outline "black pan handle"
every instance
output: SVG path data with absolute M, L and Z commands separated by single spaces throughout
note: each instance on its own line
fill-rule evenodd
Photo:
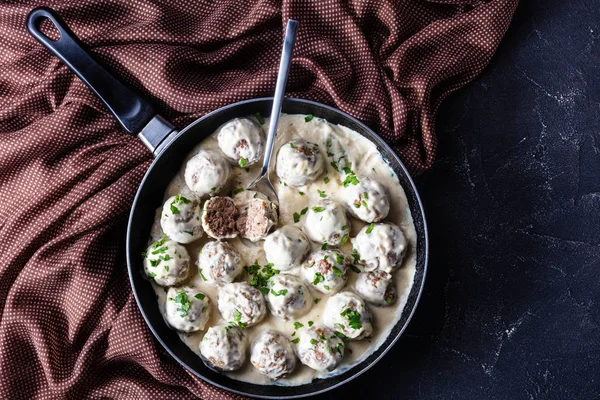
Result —
M 79 40 L 54 10 L 46 7 L 40 7 L 31 11 L 27 18 L 27 28 L 30 34 L 66 64 L 78 77 L 92 89 L 114 115 L 126 131 L 132 134 L 138 134 L 157 114 L 152 104 L 140 96 L 109 73 L 86 52 Z M 50 20 L 61 36 L 58 40 L 52 40 L 40 31 L 40 25 L 44 19 Z

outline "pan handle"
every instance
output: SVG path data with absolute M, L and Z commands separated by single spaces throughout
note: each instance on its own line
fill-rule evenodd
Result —
M 27 18 L 27 28 L 30 34 L 67 65 L 84 83 L 92 89 L 117 119 L 126 131 L 134 135 L 138 134 L 144 143 L 155 155 L 164 140 L 175 129 L 166 120 L 158 115 L 152 104 L 113 76 L 90 56 L 76 36 L 53 9 L 45 7 L 40 7 L 31 11 Z M 50 20 L 60 35 L 59 39 L 54 40 L 45 35 L 39 28 L 44 19 Z

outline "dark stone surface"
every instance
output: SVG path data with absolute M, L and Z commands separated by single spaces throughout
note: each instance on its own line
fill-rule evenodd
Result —
M 417 179 L 430 226 L 431 259 L 424 296 L 406 333 L 380 363 L 352 382 L 321 398 L 334 398 L 471 399 L 600 399 L 600 1 L 560 0 L 521 1 L 511 27 L 492 62 L 477 80 L 445 100 L 438 118 L 439 152 L 434 168 Z

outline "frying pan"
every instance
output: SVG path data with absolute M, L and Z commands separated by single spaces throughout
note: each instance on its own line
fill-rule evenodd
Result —
M 42 7 L 32 10 L 27 19 L 27 30 L 40 42 L 63 62 L 96 93 L 128 133 L 138 136 L 154 155 L 155 159 L 145 175 L 137 192 L 130 214 L 127 231 L 126 254 L 131 286 L 139 308 L 148 326 L 161 345 L 181 364 L 198 377 L 216 386 L 239 394 L 262 398 L 297 398 L 325 392 L 341 385 L 360 375 L 381 359 L 403 333 L 414 312 L 423 289 L 428 260 L 428 241 L 426 221 L 422 205 L 415 186 L 404 165 L 386 143 L 368 127 L 349 115 L 334 108 L 316 102 L 299 99 L 285 98 L 281 112 L 289 114 L 310 114 L 347 127 L 371 140 L 397 175 L 405 191 L 417 234 L 416 271 L 413 283 L 402 315 L 383 344 L 367 358 L 357 365 L 336 376 L 324 379 L 316 379 L 312 383 L 296 386 L 258 385 L 234 380 L 205 366 L 201 359 L 180 340 L 176 332 L 166 325 L 160 312 L 152 285 L 144 278 L 141 254 L 146 248 L 156 209 L 162 206 L 162 198 L 168 184 L 177 173 L 186 154 L 208 134 L 233 118 L 258 113 L 268 117 L 272 106 L 272 98 L 260 98 L 247 100 L 225 106 L 198 119 L 179 132 L 165 119 L 158 115 L 153 105 L 110 74 L 89 55 L 76 37 L 54 10 Z M 40 23 L 48 19 L 61 34 L 58 40 L 49 39 L 40 29 Z

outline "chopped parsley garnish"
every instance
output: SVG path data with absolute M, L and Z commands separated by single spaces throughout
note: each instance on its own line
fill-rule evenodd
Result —
M 299 214 L 296 212 L 294 212 L 293 217 L 294 222 L 297 223 L 299 222 L 300 218 L 300 214 Z
M 234 196 L 235 195 L 242 192 L 243 191 L 245 190 L 242 188 L 237 188 L 239 189 L 235 189 L 233 192 Z
M 151 272 L 148 276 L 153 279 L 154 278 L 156 277 L 156 274 L 152 272 L 152 274 Z
M 258 192 L 254 194 L 253 197 L 253 198 L 257 198 Z
M 238 163 L 241 168 L 245 167 L 246 163 L 247 165 L 247 160 L 243 157 L 241 157 L 239 161 L 239 163 Z
M 314 212 L 321 212 L 325 210 L 325 208 L 320 206 L 313 206 L 312 209 Z
M 174 205 L 172 202 L 170 205 L 170 210 L 174 215 L 179 214 L 179 209 L 175 206 Z
M 295 344 L 298 344 L 300 340 L 300 338 L 296 338 L 291 341 L 291 342 Z
M 334 169 L 335 171 L 339 172 L 339 169 L 337 165 L 333 160 L 330 164 Z
M 350 269 L 356 273 L 361 273 L 361 270 L 353 264 L 351 264 L 349 265 Z
M 362 204 L 365 208 L 366 209 L 368 210 L 369 209 L 367 204 L 365 200 L 362 200 Z
M 142 252 L 142 257 L 145 258 L 147 257 L 147 252 L 145 251 Z
M 157 260 L 149 260 L 151 266 L 154 267 L 158 266 L 158 264 L 159 264 L 161 260 L 159 259 L 155 259 Z
M 168 273 L 170 269 L 168 265 L 165 265 L 164 268 Z
M 296 148 L 296 147 L 293 142 L 290 142 L 290 147 L 292 148 Z
M 343 186 L 347 188 L 350 184 L 355 185 L 359 184 L 359 180 L 351 169 L 347 167 L 344 167 L 344 171 L 347 176 L 343 182 Z
M 328 244 L 325 242 L 324 242 L 321 247 L 321 251 L 322 249 L 323 251 L 328 249 Z
M 283 289 L 277 292 L 273 289 L 271 289 L 270 293 L 275 296 L 282 296 L 288 293 L 288 291 L 287 289 Z
M 307 266 L 307 268 L 312 268 L 314 266 L 315 262 L 314 261 L 310 262 Z
M 347 341 L 349 340 L 347 336 L 341 332 L 337 331 L 334 331 L 335 336 L 345 341 Z
M 311 114 L 309 114 L 305 116 L 305 122 L 309 122 L 313 119 L 313 115 Z
M 308 207 L 307 207 L 303 209 L 302 209 L 300 214 L 303 215 L 305 215 L 308 210 Z
M 310 342 L 312 345 L 316 345 L 318 342 L 316 339 L 312 338 L 311 337 Z
M 178 303 L 178 307 L 175 311 L 180 312 L 180 317 L 183 318 L 186 316 L 189 310 L 191 305 L 191 301 L 188 298 L 187 294 L 183 291 L 179 291 L 176 296 L 174 300 L 177 305 Z
M 320 197 L 322 198 L 326 198 L 327 196 L 325 192 L 326 191 L 322 191 L 318 189 L 317 191 L 318 191 Z
M 343 277 L 343 275 L 342 271 L 338 268 L 334 266 L 332 269 L 335 274 L 336 275 L 341 278 Z
M 241 321 L 242 314 L 241 313 L 241 312 L 236 309 L 234 309 L 234 318 L 235 324 L 236 324 L 240 327 L 238 328 L 244 329 L 246 326 L 246 324 Z
M 335 348 L 337 352 L 341 355 L 343 354 L 342 351 L 342 350 L 344 346 L 344 344 L 342 343 L 338 343 Z
M 262 125 L 263 125 L 265 121 L 264 120 L 264 119 L 259 112 L 256 112 L 254 115 L 259 123 Z
M 334 327 L 338 328 L 339 329 L 343 329 L 341 330 L 345 329 L 345 326 L 342 324 L 338 323 L 334 323 Z
M 373 223 L 371 223 L 366 230 L 366 233 L 369 234 L 372 232 L 375 226 L 375 224 Z
M 324 183 L 327 184 L 330 180 L 327 176 L 324 178 Z
M 301 323 L 296 321 L 295 323 L 294 321 L 294 329 L 296 330 L 305 326 Z
M 216 187 L 212 187 L 211 186 L 210 191 L 214 191 L 213 192 L 216 190 Z
M 199 293 L 194 296 L 195 298 L 200 300 L 204 300 L 205 296 L 204 294 L 200 293 Z
M 150 253 L 153 255 L 159 254 L 160 253 L 164 253 L 167 249 L 168 251 L 168 247 L 166 246 L 162 246 L 164 247 L 159 248 L 152 252 Z
M 319 283 L 324 281 L 324 278 L 322 274 L 318 272 L 316 272 L 315 275 L 315 277 L 312 283 L 313 285 L 317 285 Z
M 357 250 L 354 247 L 352 251 L 352 256 L 354 260 L 355 264 L 356 263 L 360 260 L 360 255 L 359 255 Z
M 301 191 L 298 192 L 302 197 L 305 193 Z
M 202 310 L 201 311 L 201 312 L 205 312 L 208 308 L 208 306 L 203 306 Z
M 272 277 L 280 272 L 280 271 L 272 268 L 274 264 L 270 263 L 261 268 L 261 267 L 256 260 L 255 263 L 251 265 L 244 267 L 245 269 L 251 277 L 249 284 L 254 287 L 260 290 L 264 294 L 269 292 L 268 284 L 268 280 Z
M 193 236 L 193 231 L 186 231 L 188 230 L 184 231 L 186 233 L 190 235 L 191 236 Z
M 388 304 L 392 302 L 392 298 L 388 297 L 386 297 L 385 300 L 386 303 Z
M 349 324 L 349 326 L 353 329 L 358 329 L 362 328 L 362 324 L 360 323 L 361 315 L 356 311 L 349 308 L 346 308 L 340 315 L 344 317 L 348 320 Z
M 365 192 L 364 191 L 363 196 L 366 200 L 367 199 L 369 198 L 368 194 L 369 193 Z
M 315 298 L 314 301 L 315 304 L 318 304 L 319 303 L 321 299 L 319 298 Z
M 308 326 L 310 327 L 315 323 L 313 321 L 308 321 Z
M 203 273 L 201 268 L 198 269 L 199 273 L 199 274 L 204 281 L 208 281 L 207 280 Z
M 296 332 L 294 331 L 291 336 L 292 336 L 292 337 L 296 335 Z
M 354 207 L 356 208 L 360 208 L 361 204 L 359 203 L 353 203 Z
M 323 288 L 326 290 L 330 290 L 330 287 L 327 285 L 323 285 Z
M 342 238 L 340 242 L 342 244 L 344 244 L 348 242 L 349 240 L 349 235 L 347 234 L 345 234 Z
M 337 253 L 334 253 L 336 258 L 336 263 L 341 264 L 343 264 L 344 258 L 344 257 Z
M 167 240 L 167 236 L 164 232 L 163 235 L 161 239 L 156 242 L 152 245 L 152 249 L 156 249 L 163 245 L 166 241 Z

